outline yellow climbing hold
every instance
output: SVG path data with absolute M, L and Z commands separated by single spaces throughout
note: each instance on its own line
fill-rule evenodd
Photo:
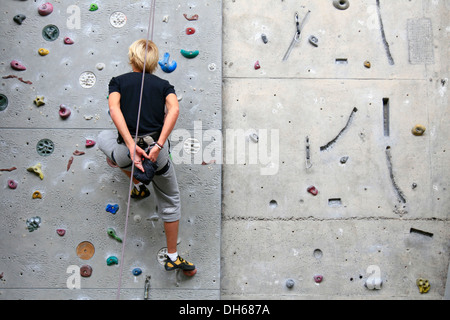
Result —
M 431 287 L 429 281 L 425 279 L 420 278 L 416 280 L 416 283 L 419 288 L 419 291 L 421 294 L 426 293 L 430 290 Z
M 33 199 L 42 199 L 42 195 L 39 191 L 35 191 L 32 196 Z
M 425 133 L 426 129 L 423 125 L 416 125 L 412 130 L 413 135 L 417 136 L 421 136 Z
M 42 180 L 44 179 L 44 175 L 42 171 L 42 168 L 41 163 L 39 163 L 34 166 L 28 168 L 27 171 L 37 173 L 35 174 L 39 175 L 40 179 Z
M 42 56 L 44 56 L 49 54 L 49 50 L 48 49 L 40 48 L 38 51 L 38 53 Z

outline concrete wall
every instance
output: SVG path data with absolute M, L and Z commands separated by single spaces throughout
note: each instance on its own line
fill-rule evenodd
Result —
M 440 299 L 444 296 L 449 260 L 449 173 L 448 40 L 448 17 L 450 6 L 449 1 L 381 1 L 369 0 L 351 1 L 348 10 L 337 10 L 331 1 L 257 1 L 231 0 L 224 3 L 224 129 L 242 129 L 246 134 L 225 146 L 225 155 L 247 143 L 246 161 L 225 164 L 223 181 L 222 298 L 307 299 L 311 298 L 330 299 L 354 298 L 369 299 Z M 301 21 L 309 10 L 310 14 L 302 32 L 302 37 L 286 61 L 282 61 L 296 31 L 294 16 L 297 11 Z M 432 289 L 425 295 L 421 295 L 415 282 L 418 278 L 429 279 Z M 385 136 L 384 98 L 389 98 L 389 134 Z M 417 123 L 428 128 L 424 136 L 416 137 L 410 131 Z M 364 284 L 376 278 L 382 281 L 381 290 L 369 290 Z M 306 137 L 309 137 L 311 168 L 306 161 Z M 307 41 L 312 34 L 319 40 L 317 48 Z M 336 137 L 345 128 L 329 149 L 320 150 Z M 313 185 L 319 193 L 315 196 L 306 191 Z M 383 23 L 384 35 L 388 46 L 384 45 L 379 12 Z M 279 152 L 271 139 L 279 137 Z M 259 142 L 252 139 L 253 132 L 259 135 Z M 314 282 L 317 275 L 322 276 L 322 283 Z M 371 69 L 364 66 L 365 60 L 371 62 Z M 389 145 L 390 163 L 385 152 Z M 262 33 L 269 39 L 266 44 L 262 39 Z M 292 279 L 294 287 L 285 286 Z M 342 157 L 349 157 L 345 163 L 341 163 Z M 395 187 L 390 175 L 392 167 Z
M 130 71 L 127 54 L 129 45 L 134 41 L 147 36 L 151 1 L 95 1 L 99 10 L 90 11 L 91 1 L 52 1 L 55 10 L 48 16 L 40 16 L 37 9 L 44 1 L 29 1 L 2 2 L 0 69 L 1 76 L 13 75 L 33 83 L 29 85 L 15 78 L 1 79 L 1 93 L 8 97 L 9 105 L 0 115 L 0 169 L 16 167 L 14 171 L 1 172 L 1 194 L 0 287 L 0 299 L 115 299 L 118 291 L 120 269 L 123 268 L 120 294 L 122 299 L 143 299 L 146 275 L 151 276 L 150 299 L 174 299 L 179 298 L 216 299 L 220 298 L 220 249 L 221 165 L 200 165 L 187 154 L 188 161 L 176 165 L 182 200 L 182 217 L 178 252 L 198 266 L 198 274 L 193 278 L 165 271 L 157 253 L 166 246 L 162 222 L 156 215 L 156 206 L 153 198 L 131 202 L 124 259 L 120 259 L 123 245 L 107 235 L 107 228 L 114 227 L 119 237 L 124 237 L 129 187 L 129 180 L 119 169 L 110 167 L 97 147 L 85 148 L 86 139 L 95 140 L 100 130 L 116 130 L 108 114 L 107 89 L 111 77 Z M 222 1 L 156 1 L 154 40 L 159 46 L 161 59 L 166 51 L 179 66 L 173 73 L 168 74 L 159 69 L 157 75 L 167 79 L 175 86 L 180 100 L 181 113 L 177 126 L 177 139 L 172 142 L 174 163 L 180 163 L 184 153 L 184 142 L 194 134 L 194 121 L 201 123 L 200 134 L 208 129 L 221 130 L 221 80 L 221 31 Z M 79 289 L 68 290 L 67 281 L 72 284 L 71 266 L 91 265 L 93 272 L 90 278 L 80 278 Z M 91 259 L 83 260 L 77 253 L 78 244 L 88 240 L 96 249 Z M 51 139 L 55 149 L 49 156 L 40 156 L 35 148 L 41 139 Z M 50 24 L 56 25 L 61 33 L 56 41 L 46 41 L 42 35 L 43 28 Z M 87 71 L 96 75 L 95 85 L 86 89 L 79 83 L 80 75 Z M 109 21 L 114 12 L 121 12 L 127 17 L 126 24 L 116 29 Z M 36 215 L 43 219 L 40 227 L 31 233 L 26 229 L 26 221 Z M 68 120 L 61 119 L 58 112 L 62 103 L 73 111 Z M 15 58 L 28 67 L 26 71 L 14 71 L 9 64 Z M 44 180 L 26 169 L 41 162 Z M 199 50 L 200 54 L 193 60 L 181 56 L 182 50 Z M 119 210 L 115 215 L 106 211 L 107 204 L 119 204 Z M 33 102 L 37 96 L 45 96 L 45 106 L 38 107 Z M 109 256 L 117 256 L 120 264 L 108 266 L 106 262 Z M 21 25 L 12 20 L 17 14 L 27 15 Z M 19 184 L 15 190 L 8 188 L 8 180 L 15 180 Z M 141 268 L 143 273 L 139 277 L 132 274 L 133 268 Z M 45 57 L 38 54 L 39 47 L 50 51 Z M 74 45 L 64 44 L 64 36 L 73 39 Z M 31 199 L 35 191 L 42 193 L 42 199 Z M 183 15 L 190 17 L 197 14 L 198 20 L 189 22 Z M 195 28 L 195 34 L 187 35 L 186 28 Z M 66 234 L 60 237 L 56 229 L 66 229 Z M 75 150 L 86 152 L 81 156 L 73 156 Z M 72 156 L 74 161 L 68 171 L 67 164 Z
M 152 275 L 150 299 L 349 299 L 443 299 L 449 263 L 448 78 L 448 1 L 421 0 L 407 1 L 352 0 L 347 10 L 336 10 L 331 0 L 297 2 L 293 0 L 157 1 L 154 40 L 179 63 L 173 74 L 157 73 L 173 82 L 181 98 L 181 116 L 172 140 L 183 204 L 180 251 L 198 265 L 199 273 L 192 279 L 164 271 L 156 256 L 165 243 L 161 220 L 156 219 L 154 201 L 131 202 L 125 260 L 114 266 L 106 266 L 107 257 L 121 254 L 122 245 L 106 235 L 106 228 L 113 227 L 123 236 L 129 181 L 116 169 L 109 167 L 99 149 L 84 147 L 86 139 L 94 139 L 102 129 L 115 130 L 107 113 L 107 83 L 112 76 L 128 71 L 126 55 L 129 42 L 146 35 L 150 1 L 96 1 L 100 10 L 91 12 L 87 1 L 54 1 L 55 11 L 45 18 L 38 15 L 37 8 L 43 1 L 6 2 L 1 19 L 1 74 L 20 76 L 31 85 L 14 78 L 1 80 L 1 92 L 10 100 L 7 108 L 0 112 L 0 169 L 18 167 L 13 171 L 1 172 L 2 190 L 0 248 L 0 299 L 116 299 L 120 266 L 124 269 L 121 291 L 122 299 L 143 299 L 145 275 Z M 90 278 L 81 278 L 81 289 L 67 290 L 68 267 L 90 264 L 94 271 Z M 311 10 L 299 41 L 286 61 L 282 61 L 296 31 L 294 15 L 298 11 L 300 20 Z M 55 43 L 42 40 L 41 29 L 51 23 L 60 27 L 61 35 Z M 86 261 L 77 256 L 76 247 L 85 240 L 95 245 L 95 256 Z M 43 138 L 51 139 L 56 147 L 50 156 L 38 156 L 35 145 Z M 84 71 L 93 71 L 98 80 L 93 88 L 84 89 L 78 79 Z M 129 18 L 124 28 L 112 28 L 108 18 L 118 10 Z M 204 151 L 193 154 L 184 153 L 184 141 L 195 137 Z M 431 291 L 421 295 L 415 283 L 418 277 L 431 281 Z M 41 216 L 41 227 L 31 233 L 26 228 L 26 219 Z M 62 121 L 57 112 L 62 103 L 72 108 L 71 118 Z M 72 29 L 74 12 L 67 9 L 74 5 L 80 8 L 80 28 Z M 44 181 L 25 169 L 42 162 Z M 15 58 L 27 65 L 27 71 L 13 71 L 8 64 Z M 201 51 L 198 57 L 189 61 L 178 53 L 183 49 Z M 427 128 L 425 135 L 417 137 L 410 130 L 419 123 Z M 87 153 L 76 158 L 67 172 L 67 162 L 76 149 Z M 115 216 L 104 210 L 108 203 L 121 206 Z M 46 97 L 46 105 L 38 108 L 32 101 L 41 95 Z M 12 20 L 19 12 L 28 16 L 21 26 Z M 187 22 L 182 13 L 199 15 L 199 21 Z M 36 51 L 43 46 L 51 52 L 43 58 Z M 61 41 L 67 35 L 76 42 L 69 47 Z M 307 41 L 311 34 L 319 40 L 317 48 Z M 130 272 L 138 266 L 144 273 L 136 278 Z M 11 178 L 19 183 L 14 191 L 7 186 Z M 197 28 L 194 36 L 184 34 L 187 27 Z M 36 190 L 42 192 L 42 199 L 31 199 Z M 63 237 L 56 235 L 59 228 L 67 230 Z M 314 185 L 318 195 L 306 191 Z M 320 148 L 337 138 L 325 151 Z M 316 284 L 314 276 L 322 276 L 322 282 Z M 101 71 L 96 68 L 98 62 L 106 65 Z M 363 66 L 369 60 L 372 68 Z

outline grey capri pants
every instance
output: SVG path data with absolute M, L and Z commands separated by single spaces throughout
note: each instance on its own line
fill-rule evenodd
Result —
M 169 164 L 169 168 L 165 173 L 161 174 L 156 173 L 152 182 L 158 208 L 158 214 L 164 222 L 174 222 L 180 220 L 181 214 L 180 193 L 174 167 L 169 155 L 169 143 L 166 141 L 157 159 L 158 170 L 160 170 Z M 100 133 L 97 139 L 97 146 L 109 159 L 118 165 L 121 169 L 131 171 L 132 161 L 129 155 L 129 151 L 127 147 L 124 143 L 119 144 L 117 141 L 118 133 L 114 130 L 105 130 Z M 154 140 L 147 136 L 146 141 L 151 149 L 154 145 Z M 151 141 L 147 141 L 148 137 Z

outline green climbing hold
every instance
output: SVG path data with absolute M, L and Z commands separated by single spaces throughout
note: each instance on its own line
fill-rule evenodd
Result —
M 191 59 L 197 57 L 199 55 L 199 51 L 198 50 L 192 51 L 185 50 L 181 50 L 181 54 L 185 57 L 189 59 Z
M 110 236 L 119 242 L 122 242 L 122 239 L 119 237 L 117 235 L 114 229 L 112 228 L 108 228 L 107 231 L 108 235 Z
M 97 11 L 99 8 L 97 4 L 91 4 L 90 7 L 89 11 Z

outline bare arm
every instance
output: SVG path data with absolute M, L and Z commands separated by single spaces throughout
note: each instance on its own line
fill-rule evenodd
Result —
M 109 105 L 110 115 L 115 125 L 123 139 L 130 152 L 130 156 L 132 160 L 134 159 L 135 166 L 142 171 L 145 169 L 142 167 L 141 158 L 143 157 L 150 158 L 140 147 L 135 145 L 135 142 L 130 133 L 128 128 L 120 106 L 120 100 L 121 96 L 119 92 L 114 92 L 109 95 Z M 134 151 L 136 147 L 136 160 L 134 157 Z
M 160 146 L 164 146 L 165 143 L 174 128 L 178 118 L 179 114 L 179 105 L 177 97 L 175 94 L 169 94 L 166 98 L 166 105 L 168 112 L 159 138 L 157 142 Z M 160 150 L 156 145 L 151 151 L 149 156 L 151 161 L 155 162 L 159 154 Z

